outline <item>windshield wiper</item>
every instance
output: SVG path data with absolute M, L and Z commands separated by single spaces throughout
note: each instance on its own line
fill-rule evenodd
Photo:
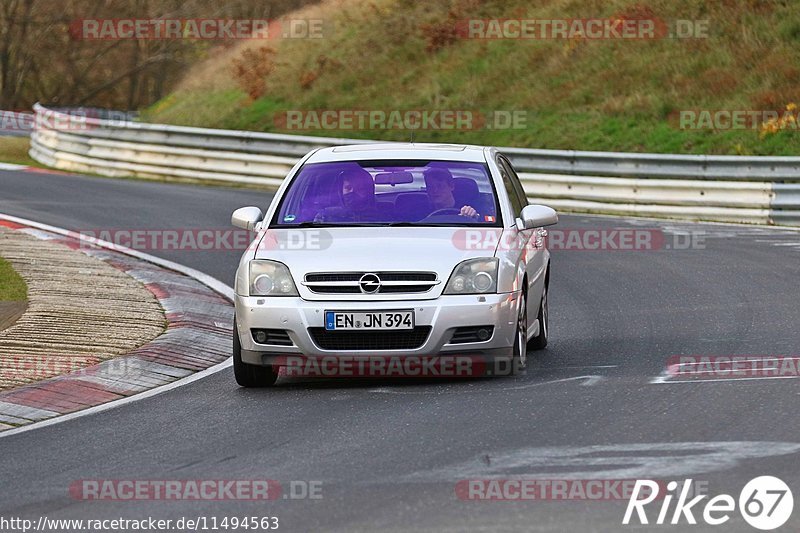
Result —
M 301 223 L 288 225 L 281 225 L 277 227 L 282 229 L 297 228 L 322 227 L 336 227 L 340 228 L 357 227 L 440 227 L 448 225 L 446 224 L 428 223 L 401 221 L 403 222 L 377 222 L 373 223 L 365 222 L 360 223 L 356 222 L 350 223 L 346 222 L 338 223 L 330 223 L 306 221 Z
M 288 225 L 281 225 L 280 228 L 297 228 L 320 227 L 337 227 L 341 228 L 352 227 L 383 227 L 387 224 L 381 223 L 360 223 L 356 222 L 352 223 L 345 222 L 331 223 L 308 221 L 306 221 L 301 223 Z
M 306 221 L 297 224 L 281 225 L 280 228 L 297 228 L 320 227 L 335 227 L 339 226 L 339 224 L 320 222 L 310 221 Z
M 423 223 L 415 222 L 393 222 L 388 224 L 389 227 L 434 227 L 440 224 Z

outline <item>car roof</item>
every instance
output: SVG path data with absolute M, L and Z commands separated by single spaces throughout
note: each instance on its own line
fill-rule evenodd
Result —
M 449 144 L 419 143 L 364 143 L 366 144 L 347 145 L 323 148 L 311 154 L 306 163 L 334 162 L 338 161 L 400 159 L 433 160 L 441 160 L 475 162 L 485 162 L 487 158 L 484 154 L 485 148 L 480 146 Z

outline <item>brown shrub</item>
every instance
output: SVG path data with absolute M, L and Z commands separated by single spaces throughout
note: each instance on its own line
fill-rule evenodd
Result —
M 474 0 L 463 0 L 452 5 L 448 12 L 447 16 L 436 22 L 420 25 L 423 37 L 426 42 L 426 51 L 429 53 L 434 53 L 454 43 L 466 34 L 466 27 L 464 23 L 469 16 L 469 12 L 474 12 L 480 4 Z
M 713 95 L 723 95 L 728 94 L 734 91 L 738 85 L 738 77 L 726 69 L 713 67 L 707 70 L 700 75 L 700 84 L 705 91 Z
M 241 54 L 239 58 L 235 58 L 232 62 L 233 70 L 233 74 L 240 88 L 253 100 L 257 99 L 266 93 L 267 85 L 267 77 L 275 68 L 274 58 L 276 53 L 274 49 L 266 46 L 255 49 L 245 49 Z
M 307 90 L 311 88 L 314 82 L 318 77 L 318 73 L 313 71 L 307 71 L 302 73 L 299 80 L 300 86 L 303 90 Z
M 796 98 L 796 94 L 792 94 L 793 91 L 769 89 L 754 94 L 751 98 L 751 101 L 754 109 L 761 110 L 773 110 L 778 111 L 783 109 L 787 102 L 792 102 Z

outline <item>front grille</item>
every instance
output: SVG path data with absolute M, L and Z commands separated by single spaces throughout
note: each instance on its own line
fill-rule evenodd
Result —
M 325 287 L 317 286 L 314 287 L 309 287 L 309 291 L 310 290 L 315 293 L 336 294 L 361 294 L 361 289 L 357 286 L 323 286 Z
M 435 272 L 375 272 L 382 282 L 379 291 L 370 294 L 424 293 L 428 291 L 439 282 Z M 359 281 L 366 272 L 331 272 L 329 273 L 310 273 L 306 275 L 303 283 L 311 292 L 323 294 L 362 294 Z
M 320 348 L 326 350 L 407 350 L 420 348 L 427 339 L 431 330 L 431 326 L 418 326 L 410 330 L 384 331 L 330 331 L 320 327 L 307 328 L 314 343 Z
M 293 344 L 286 330 L 278 329 L 252 329 L 251 332 L 254 342 L 264 345 L 293 346 Z M 262 331 L 266 337 L 261 343 L 257 338 L 257 334 Z
M 382 286 L 378 293 L 382 294 L 397 293 L 416 293 L 427 292 L 433 285 L 405 285 L 403 286 Z
M 455 330 L 448 344 L 458 344 L 480 342 L 484 342 L 488 340 L 492 337 L 494 326 L 488 325 L 490 326 L 480 326 L 460 327 Z M 482 334 L 478 333 L 483 330 Z
M 326 282 L 349 281 L 358 281 L 361 276 L 359 273 L 316 273 L 312 274 L 307 274 L 305 277 L 306 281 L 311 282 Z

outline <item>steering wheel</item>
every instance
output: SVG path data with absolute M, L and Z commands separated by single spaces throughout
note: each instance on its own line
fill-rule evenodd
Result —
M 460 215 L 460 209 L 456 208 L 442 208 L 444 209 L 439 209 L 429 214 L 426 218 L 429 218 L 434 216 L 451 215 Z

